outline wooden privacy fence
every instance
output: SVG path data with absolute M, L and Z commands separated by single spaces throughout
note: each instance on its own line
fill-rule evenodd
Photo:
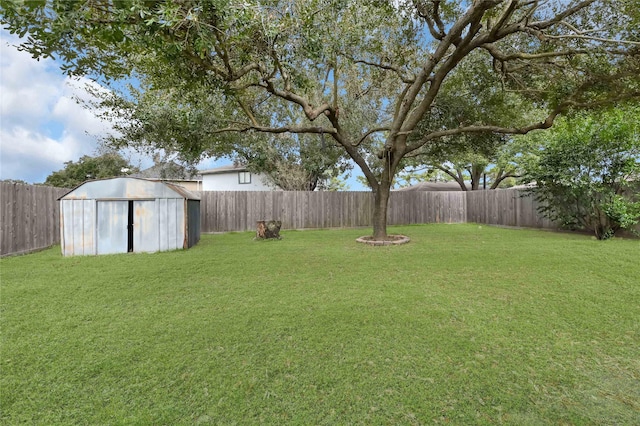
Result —
M 43 186 L 37 186 L 15 183 L 0 182 L 0 256 L 30 252 L 48 247 L 60 242 L 59 215 L 59 204 L 57 199 L 69 191 L 65 189 Z
M 254 230 L 257 221 L 274 219 L 281 220 L 283 229 L 359 227 L 371 226 L 373 214 L 373 196 L 371 192 L 296 192 L 280 191 L 268 192 L 209 191 L 201 193 L 201 232 L 217 232 Z M 401 224 L 440 223 L 461 223 L 466 221 L 465 197 L 463 192 L 396 192 L 391 195 L 388 217 L 390 225 Z
M 283 229 L 370 227 L 372 223 L 373 195 L 369 192 L 290 192 L 284 191 L 262 192 L 236 192 L 209 191 L 198 193 L 201 197 L 201 232 L 218 232 L 255 230 L 257 220 L 281 220 Z M 552 222 L 539 216 L 536 210 L 537 205 L 531 197 L 523 197 L 519 190 L 492 190 L 488 191 L 452 192 L 432 192 L 406 191 L 392 192 L 388 212 L 388 225 L 435 223 L 463 223 L 470 222 L 509 226 L 540 228 L 557 228 Z M 0 228 L 0 255 L 24 253 L 47 247 L 60 242 L 58 198 L 65 194 L 68 190 L 57 188 L 0 182 L 1 211 Z
M 201 232 L 217 232 L 254 230 L 258 220 L 281 219 L 283 229 L 354 227 L 366 227 L 372 224 L 373 196 L 371 192 L 289 192 L 281 191 L 267 192 L 210 191 L 201 193 Z M 408 191 L 392 192 L 388 212 L 388 225 L 397 225 L 433 223 L 480 223 L 507 226 L 556 229 L 555 224 L 537 213 L 538 204 L 532 198 L 515 189 L 500 190 L 445 192 Z
M 282 229 L 290 229 L 368 226 L 371 222 L 372 197 L 368 192 L 333 192 L 261 191 L 250 192 L 240 191 L 208 191 L 199 193 L 201 198 L 201 232 L 217 232 L 255 230 L 257 220 L 282 220 Z
M 537 211 L 539 204 L 532 197 L 517 189 L 501 189 L 497 190 L 470 191 L 466 193 L 467 208 L 466 213 L 466 222 L 518 227 L 556 229 L 559 227 L 548 219 L 542 217 Z

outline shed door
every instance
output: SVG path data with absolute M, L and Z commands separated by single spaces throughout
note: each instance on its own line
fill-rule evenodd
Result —
M 99 201 L 97 203 L 97 254 L 127 253 L 128 249 L 128 231 L 129 201 Z
M 154 252 L 159 251 L 159 219 L 156 207 L 156 200 L 146 200 L 142 201 L 133 201 L 133 252 Z

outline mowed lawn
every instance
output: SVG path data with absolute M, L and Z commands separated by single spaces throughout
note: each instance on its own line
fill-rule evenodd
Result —
M 207 235 L 193 249 L 166 253 L 62 258 L 59 246 L 37 254 L 1 259 L 1 424 L 239 424 L 515 424 L 640 424 L 640 241 L 617 239 L 601 242 L 587 236 L 524 230 L 512 230 L 470 225 L 428 225 L 392 228 L 390 232 L 410 235 L 412 243 L 396 247 L 372 247 L 356 244 L 353 239 L 371 230 L 284 231 L 282 241 L 255 242 L 251 233 Z

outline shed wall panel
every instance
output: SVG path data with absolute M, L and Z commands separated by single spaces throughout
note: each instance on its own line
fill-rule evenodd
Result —
M 157 200 L 159 219 L 159 223 L 167 223 L 169 219 L 168 218 L 167 205 L 168 201 L 166 198 Z M 170 241 L 171 237 L 169 232 L 159 232 L 159 250 L 162 251 L 170 250 Z
M 174 224 L 175 234 L 175 244 L 174 248 L 179 249 L 186 248 L 185 241 L 187 237 L 186 231 L 187 229 L 186 221 L 188 217 L 185 209 L 187 204 L 182 200 L 174 200 L 175 202 L 174 206 L 175 216 L 174 214 L 175 220 Z
M 74 200 L 62 200 L 60 204 L 61 214 L 61 245 L 63 256 L 69 256 L 74 255 L 73 240 L 73 233 L 74 229 L 72 225 L 73 211 L 73 206 Z
M 96 200 L 83 200 L 81 205 L 82 211 L 82 237 L 81 246 L 83 255 L 92 255 L 96 254 L 95 233 L 96 235 L 96 215 L 95 208 Z
M 96 253 L 95 235 L 96 233 L 95 210 L 95 200 L 61 200 L 61 215 L 62 221 L 61 242 L 63 255 L 91 255 Z
M 185 215 L 180 211 L 184 208 L 182 199 L 160 199 L 158 202 L 159 226 L 159 236 L 160 240 L 159 247 L 160 251 L 182 248 L 183 244 L 184 232 L 180 229 L 183 224 L 182 217 Z
M 167 201 L 167 211 L 166 213 L 167 219 L 165 227 L 170 243 L 170 249 L 177 249 L 183 247 L 184 235 L 184 229 L 180 229 L 184 224 L 183 218 L 184 214 L 180 214 L 184 207 L 184 200 L 172 199 Z
M 162 241 L 160 250 L 172 250 L 186 248 L 185 239 L 187 236 L 186 232 L 187 228 L 185 221 L 188 217 L 184 210 L 188 206 L 184 199 L 168 199 L 164 200 L 160 200 L 160 236 Z
M 201 212 L 201 205 L 200 201 L 194 200 L 187 200 L 187 225 L 186 223 L 188 236 L 187 247 L 191 247 L 197 243 L 200 240 L 201 226 L 200 216 Z

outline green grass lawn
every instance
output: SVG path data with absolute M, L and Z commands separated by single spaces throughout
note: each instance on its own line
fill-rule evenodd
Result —
M 640 241 L 616 239 L 600 242 L 586 236 L 470 225 L 427 225 L 391 228 L 391 232 L 410 235 L 412 243 L 395 247 L 373 247 L 356 244 L 353 239 L 371 230 L 289 231 L 281 241 L 255 242 L 251 233 L 207 235 L 193 249 L 166 253 L 62 258 L 59 247 L 35 254 L 1 260 L 1 293 L 0 422 L 4 424 L 292 424 L 309 425 L 332 424 L 640 424 Z

